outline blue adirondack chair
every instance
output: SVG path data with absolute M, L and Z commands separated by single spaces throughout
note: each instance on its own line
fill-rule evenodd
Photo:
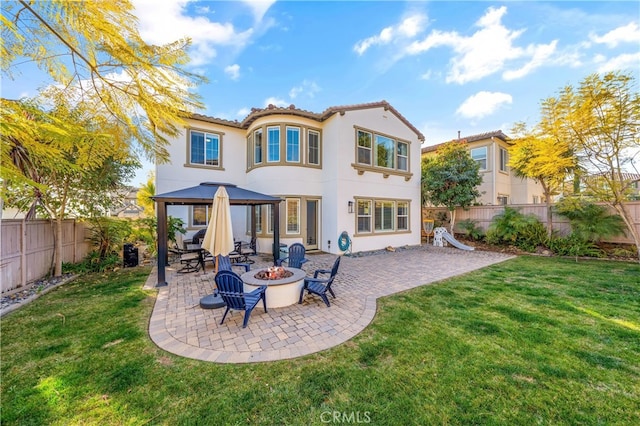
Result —
M 266 295 L 267 286 L 261 286 L 249 293 L 244 293 L 244 284 L 241 278 L 235 273 L 231 271 L 220 271 L 215 275 L 215 280 L 219 293 L 226 305 L 226 309 L 220 324 L 223 323 L 228 313 L 231 309 L 244 311 L 243 329 L 247 326 L 251 312 L 262 298 L 264 311 L 267 312 Z
M 301 269 L 303 264 L 309 260 L 305 258 L 306 251 L 304 246 L 300 243 L 294 243 L 289 247 L 288 252 L 288 256 L 283 259 L 280 259 L 276 262 L 277 266 L 281 266 L 282 262 L 286 261 L 289 267 Z
M 305 290 L 310 294 L 315 294 L 321 297 L 325 304 L 330 308 L 330 303 L 326 293 L 330 293 L 335 298 L 335 294 L 332 288 L 332 285 L 337 274 L 341 258 L 341 256 L 338 256 L 333 265 L 332 269 L 319 269 L 314 272 L 313 278 L 309 277 L 306 277 L 300 295 L 299 304 L 303 303 L 303 298 Z M 329 277 L 325 278 L 317 278 L 321 274 L 329 274 Z
M 229 256 L 218 255 L 218 272 L 223 271 L 232 271 L 233 266 L 243 267 L 247 273 L 250 270 L 251 265 L 247 263 L 232 263 Z M 215 258 L 213 261 L 215 262 Z

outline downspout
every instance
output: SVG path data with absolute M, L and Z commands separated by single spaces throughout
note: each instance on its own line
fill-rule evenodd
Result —
M 491 148 L 491 157 L 489 157 L 493 160 L 492 163 L 492 173 L 491 171 L 492 179 L 492 183 L 493 203 L 497 203 L 497 197 L 496 186 L 497 174 L 496 176 L 497 171 L 495 165 L 495 146 L 496 144 L 495 139 L 492 135 L 491 140 L 492 141 Z M 487 167 L 489 167 L 489 164 L 487 164 Z M 488 158 L 487 161 L 488 163 Z

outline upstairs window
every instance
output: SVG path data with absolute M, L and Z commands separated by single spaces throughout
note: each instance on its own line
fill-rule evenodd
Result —
M 508 171 L 507 167 L 508 161 L 508 152 L 505 148 L 500 148 L 500 171 L 504 172 Z
M 190 163 L 195 164 L 220 167 L 220 135 L 198 131 L 190 130 Z
M 300 128 L 296 127 L 286 127 L 286 162 L 300 162 Z
M 267 162 L 280 162 L 280 127 L 267 127 Z
M 259 129 L 254 132 L 254 164 L 261 164 L 263 160 L 263 150 L 262 129 Z
M 308 153 L 307 158 L 308 164 L 316 165 L 320 165 L 320 136 L 319 132 L 310 130 L 308 132 Z
M 357 153 L 357 159 L 358 163 L 371 165 L 372 141 L 372 134 L 364 131 L 358 130 L 357 133 L 357 146 L 358 144 Z
M 408 143 L 398 142 L 397 147 L 398 148 L 397 155 L 397 166 L 398 170 L 408 171 Z
M 486 170 L 487 168 L 487 147 L 481 147 L 479 148 L 474 148 L 470 150 L 470 152 L 472 159 L 476 161 L 480 166 L 480 170 Z
M 378 171 L 386 175 L 393 174 L 409 175 L 409 142 L 399 140 L 393 137 L 372 132 L 362 129 L 356 128 L 356 162 L 353 166 L 360 172 L 370 170 Z
M 375 147 L 376 165 L 380 167 L 395 169 L 394 163 L 395 149 L 395 142 L 390 138 L 383 136 L 375 135 Z

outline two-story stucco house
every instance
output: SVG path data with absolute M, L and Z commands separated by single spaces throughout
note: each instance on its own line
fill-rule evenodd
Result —
M 421 148 L 424 136 L 394 108 L 385 101 L 372 103 L 331 107 L 319 114 L 299 109 L 292 105 L 286 108 L 271 105 L 263 109 L 255 109 L 242 121 L 231 121 L 195 114 L 190 117 L 182 134 L 169 142 L 170 163 L 156 165 L 156 191 L 160 194 L 208 182 L 230 183 L 242 188 L 281 198 L 279 224 L 281 244 L 300 242 L 309 250 L 319 250 L 337 254 L 342 252 L 338 245 L 339 236 L 346 231 L 351 238 L 351 252 L 374 250 L 390 246 L 419 245 L 421 224 L 420 186 Z M 270 253 L 273 245 L 272 205 L 255 208 L 257 252 Z M 189 230 L 188 237 L 198 230 L 206 227 L 209 206 L 168 206 L 167 214 L 183 219 Z M 247 241 L 251 226 L 251 209 L 244 206 L 232 206 L 234 238 Z
M 480 171 L 483 181 L 478 189 L 481 194 L 478 202 L 484 205 L 532 204 L 544 203 L 543 186 L 531 179 L 517 177 L 508 165 L 508 149 L 512 144 L 511 139 L 500 130 L 457 138 L 466 142 L 472 158 L 480 164 Z M 444 143 L 422 148 L 421 152 L 423 157 L 436 154 L 438 147 L 442 146 Z

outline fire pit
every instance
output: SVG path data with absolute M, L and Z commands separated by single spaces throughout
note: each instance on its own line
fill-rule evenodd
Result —
M 262 270 L 255 274 L 254 277 L 259 280 L 277 280 L 287 278 L 293 276 L 293 272 L 285 269 L 284 267 L 273 266 L 266 269 L 267 270 Z
M 245 286 L 245 292 L 249 292 L 260 286 L 267 285 L 266 298 L 267 308 L 275 308 L 287 306 L 297 303 L 299 298 L 306 274 L 303 270 L 295 268 L 269 267 L 262 270 L 245 272 L 241 277 Z

